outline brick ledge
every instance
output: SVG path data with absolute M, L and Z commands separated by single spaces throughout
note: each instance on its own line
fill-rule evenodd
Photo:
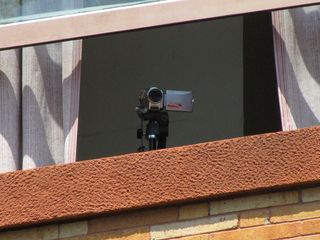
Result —
M 93 216 L 113 212 L 172 204 L 196 200 L 201 200 L 229 195 L 288 187 L 320 182 L 320 127 L 313 127 L 295 131 L 274 133 L 199 144 L 150 152 L 99 159 L 63 165 L 46 167 L 30 170 L 13 172 L 0 175 L 0 229 L 5 229 Z

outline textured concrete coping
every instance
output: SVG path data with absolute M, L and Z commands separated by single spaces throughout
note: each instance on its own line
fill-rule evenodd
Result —
M 88 217 L 114 212 L 179 203 L 264 190 L 270 190 L 274 188 L 298 186 L 303 184 L 318 183 L 320 179 L 320 127 L 314 127 L 295 131 L 274 133 L 199 144 L 156 151 L 112 157 L 69 164 L 8 173 L 0 175 L 0 228 L 4 229 Z

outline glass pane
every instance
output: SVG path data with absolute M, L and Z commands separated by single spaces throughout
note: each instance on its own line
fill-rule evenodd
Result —
M 0 24 L 6 24 L 11 23 L 31 20 L 51 17 L 86 12 L 99 10 L 104 9 L 114 8 L 133 5 L 147 3 L 151 2 L 164 1 L 162 0 L 0 0 Z

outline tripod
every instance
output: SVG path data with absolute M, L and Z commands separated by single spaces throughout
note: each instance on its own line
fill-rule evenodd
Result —
M 162 149 L 166 147 L 166 140 L 168 136 L 169 128 L 169 117 L 168 112 L 164 110 L 160 110 L 154 111 L 149 110 L 145 113 L 140 112 L 139 116 L 141 119 L 141 126 L 142 127 L 137 130 L 137 138 L 142 140 L 141 141 L 141 145 L 138 149 L 139 152 L 145 151 L 145 147 L 143 141 L 143 136 L 145 136 L 145 138 L 149 143 L 149 150 L 151 150 Z M 149 121 L 146 127 L 146 130 L 144 134 L 143 121 Z

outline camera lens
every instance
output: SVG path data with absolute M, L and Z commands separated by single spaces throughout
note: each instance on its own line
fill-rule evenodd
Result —
M 148 96 L 149 100 L 156 103 L 156 102 L 160 102 L 162 100 L 163 94 L 161 90 L 157 88 L 151 88 L 148 93 Z

